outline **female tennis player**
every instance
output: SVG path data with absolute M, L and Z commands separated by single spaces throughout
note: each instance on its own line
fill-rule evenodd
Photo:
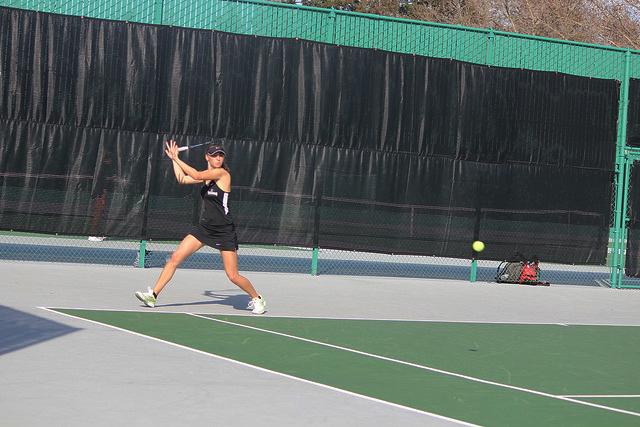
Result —
M 256 291 L 250 281 L 238 273 L 237 237 L 232 217 L 228 207 L 228 198 L 231 188 L 231 176 L 228 168 L 224 161 L 226 153 L 221 145 L 213 144 L 208 147 L 206 152 L 207 170 L 199 171 L 190 166 L 179 158 L 179 147 L 175 141 L 171 140 L 166 143 L 165 153 L 172 161 L 175 176 L 179 184 L 203 184 L 200 191 L 203 202 L 199 222 L 181 242 L 164 267 L 153 289 L 149 288 L 146 292 L 137 291 L 135 296 L 148 307 L 155 307 L 157 297 L 173 276 L 178 266 L 188 257 L 206 245 L 219 250 L 227 277 L 251 297 L 248 308 L 255 314 L 263 314 L 266 310 L 266 302 Z

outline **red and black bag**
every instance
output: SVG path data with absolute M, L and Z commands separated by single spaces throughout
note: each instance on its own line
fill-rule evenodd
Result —
M 496 281 L 500 283 L 513 283 L 531 285 L 537 285 L 548 286 L 549 282 L 543 282 L 539 280 L 540 275 L 539 260 L 535 255 L 532 259 L 528 259 L 520 253 L 516 253 L 510 260 L 503 261 L 498 267 L 496 277 Z
M 519 281 L 520 284 L 526 284 L 538 281 L 539 275 L 539 269 L 538 262 L 524 261 L 522 265 Z

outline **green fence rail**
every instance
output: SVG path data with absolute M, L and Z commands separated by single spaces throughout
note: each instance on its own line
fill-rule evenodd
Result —
M 612 210 L 610 267 L 608 278 L 611 287 L 621 287 L 623 279 L 626 196 L 625 166 L 629 155 L 626 150 L 626 134 L 629 78 L 640 78 L 640 51 L 496 31 L 489 29 L 471 28 L 335 10 L 253 0 L 140 0 L 134 1 L 112 0 L 0 0 L 0 6 L 95 18 L 214 30 L 247 35 L 300 39 L 332 44 L 451 59 L 492 66 L 564 73 L 595 78 L 613 79 L 621 82 L 616 164 L 615 193 Z M 319 253 L 317 249 L 312 252 L 311 268 L 312 274 L 322 270 L 318 265 Z M 138 251 L 144 256 L 145 248 Z M 144 259 L 138 262 L 144 266 Z

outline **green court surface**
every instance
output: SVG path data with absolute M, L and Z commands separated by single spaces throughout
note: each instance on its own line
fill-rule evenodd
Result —
M 537 324 L 512 324 L 450 323 L 415 321 L 357 320 L 207 315 L 179 313 L 100 311 L 68 309 L 53 309 L 61 313 L 90 320 L 283 374 L 379 400 L 473 424 L 497 426 L 565 426 L 640 425 L 640 374 L 637 369 L 640 352 L 640 327 Z

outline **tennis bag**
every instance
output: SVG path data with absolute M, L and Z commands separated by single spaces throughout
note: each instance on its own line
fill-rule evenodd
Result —
M 516 253 L 511 259 L 501 262 L 497 269 L 496 280 L 499 283 L 513 283 L 531 285 L 536 285 L 549 286 L 549 282 L 543 282 L 539 280 L 540 274 L 539 261 L 535 255 L 532 259 L 528 259 L 520 253 Z

